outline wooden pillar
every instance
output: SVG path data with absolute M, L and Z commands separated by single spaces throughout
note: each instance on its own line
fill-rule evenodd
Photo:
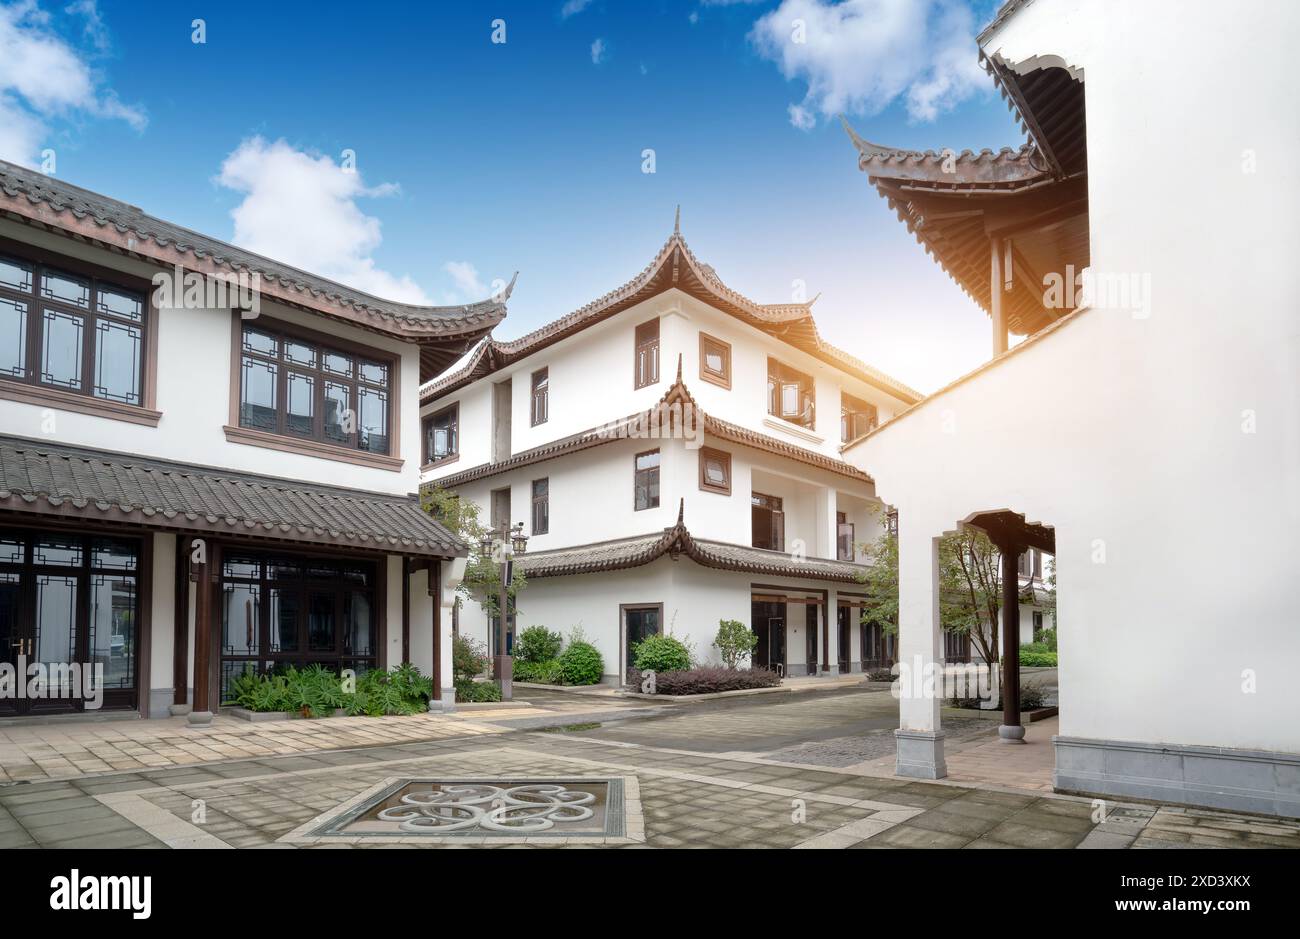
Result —
M 413 570 L 410 558 L 403 557 L 401 563 L 402 589 L 402 655 L 401 664 L 410 663 L 410 580 Z
M 1003 723 L 999 730 L 1000 738 L 1004 743 L 1023 743 L 1024 731 L 1020 721 L 1020 685 L 1019 662 L 1020 627 L 1018 570 L 1018 560 L 1023 547 L 1016 545 L 1000 546 L 1002 573 L 1002 665 L 1001 690 L 1003 706 Z
M 177 536 L 175 575 L 173 665 L 174 705 L 184 705 L 188 703 L 189 616 L 189 572 L 191 540 Z
M 212 718 L 210 679 L 212 636 L 212 602 L 211 579 L 214 547 L 204 539 L 196 539 L 196 543 L 202 546 L 201 561 L 191 564 L 191 578 L 196 587 L 195 636 L 193 706 L 188 719 L 192 723 L 208 723 Z
M 427 563 L 428 592 L 432 605 L 432 658 L 433 680 L 433 701 L 442 701 L 442 676 L 441 603 L 441 562 L 436 560 L 432 560 Z
M 990 239 L 991 266 L 990 281 L 990 312 L 992 324 L 992 352 L 994 357 L 1008 350 L 1008 325 L 1003 302 L 1004 289 L 1003 252 L 1003 239 L 995 237 Z

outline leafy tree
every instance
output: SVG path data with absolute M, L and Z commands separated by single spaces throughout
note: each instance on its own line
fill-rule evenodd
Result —
M 742 661 L 750 658 L 758 642 L 758 636 L 745 624 L 736 620 L 721 620 L 713 644 L 718 650 L 724 664 L 728 669 L 737 669 Z
M 470 553 L 462 581 L 455 588 L 459 597 L 478 601 L 492 622 L 499 615 L 501 594 L 501 562 L 491 554 L 483 554 L 480 542 L 491 529 L 480 520 L 480 507 L 471 501 L 462 499 L 454 492 L 436 486 L 422 494 L 422 507 L 469 545 Z M 519 565 L 515 565 L 507 593 L 511 603 L 526 585 L 526 579 Z
M 940 620 L 942 628 L 967 636 L 977 651 L 987 662 L 999 661 L 998 621 L 1001 599 L 1001 554 L 983 532 L 973 528 L 964 528 L 939 540 Z M 898 544 L 896 535 L 886 533 L 866 547 L 869 568 L 860 578 L 868 595 L 862 609 L 862 622 L 879 624 L 887 634 L 897 634 L 899 608 L 898 585 Z

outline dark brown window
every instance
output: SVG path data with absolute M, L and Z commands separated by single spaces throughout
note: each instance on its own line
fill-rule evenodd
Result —
M 430 415 L 424 419 L 424 464 L 434 464 L 451 460 L 459 456 L 458 411 L 458 402 Z
M 731 494 L 731 455 L 727 452 L 703 446 L 699 453 L 700 478 L 699 483 L 701 490 L 725 494 Z
M 659 343 L 660 331 L 658 318 L 637 326 L 635 333 L 635 358 L 634 381 L 635 388 L 639 388 L 659 382 Z
M 549 371 L 547 367 L 533 372 L 531 379 L 531 424 L 535 426 L 547 422 L 549 415 Z
M 379 646 L 375 564 L 369 562 L 318 557 L 231 551 L 223 559 L 220 575 L 221 694 L 224 703 L 232 679 L 246 671 L 267 672 L 317 663 L 335 672 L 348 667 L 359 675 L 377 666 Z
M 843 512 L 837 512 L 837 560 L 853 562 L 855 558 L 855 525 L 847 521 L 847 515 Z
M 752 505 L 752 547 L 778 551 L 784 551 L 784 523 L 783 500 L 779 497 L 754 492 L 751 499 Z
M 137 407 L 145 405 L 147 295 L 103 280 L 0 253 L 0 379 Z
M 889 510 L 886 515 L 886 529 L 888 534 L 896 537 L 898 534 L 898 514 L 896 510 Z
M 635 458 L 634 491 L 634 509 L 639 510 L 659 507 L 660 502 L 660 493 L 659 489 L 660 479 L 660 451 L 656 449 L 637 454 Z
M 878 418 L 876 406 L 848 394 L 841 394 L 841 441 L 846 442 L 857 439 L 877 427 Z
M 549 530 L 549 478 L 543 478 L 532 481 L 532 498 L 531 502 L 532 516 L 532 535 L 546 534 Z
M 317 441 L 378 454 L 391 453 L 391 410 L 394 361 L 375 353 L 337 347 L 260 322 L 243 325 L 240 350 L 239 425 L 245 428 Z
M 731 388 L 731 345 L 706 334 L 700 333 L 700 379 L 728 388 Z
M 813 378 L 770 357 L 768 361 L 768 410 L 769 414 L 810 429 L 815 426 L 815 395 Z

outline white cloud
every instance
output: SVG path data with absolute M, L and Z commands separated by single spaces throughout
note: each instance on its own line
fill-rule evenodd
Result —
M 785 78 L 802 80 L 808 85 L 804 100 L 788 111 L 793 125 L 805 130 L 816 112 L 828 117 L 841 113 L 875 114 L 902 97 L 912 120 L 930 121 L 982 87 L 984 76 L 977 63 L 974 15 L 961 0 L 782 0 L 779 7 L 758 19 L 749 37 L 761 55 L 777 64 Z M 796 22 L 803 22 L 802 41 L 795 41 Z
M 234 242 L 247 249 L 396 302 L 429 303 L 426 293 L 407 275 L 398 276 L 378 268 L 372 255 L 382 242 L 381 222 L 358 208 L 357 199 L 397 194 L 400 190 L 392 184 L 366 188 L 359 171 L 345 171 L 326 156 L 299 151 L 280 139 L 271 144 L 259 136 L 245 140 L 224 160 L 217 182 L 246 196 L 231 213 L 235 223 Z
M 54 31 L 52 17 L 32 0 L 23 0 L 0 8 L 0 158 L 34 166 L 37 151 L 49 132 L 49 121 L 80 115 L 125 121 L 136 130 L 142 130 L 147 122 L 142 109 L 124 104 L 111 89 L 105 88 L 85 55 Z M 83 32 L 98 53 L 105 51 L 109 41 L 94 0 L 78 0 L 64 11 L 84 19 Z
M 562 19 L 566 19 L 584 11 L 592 2 L 592 0 L 566 0 L 560 11 L 560 15 Z
M 599 65 L 607 56 L 607 46 L 603 38 L 597 38 L 591 45 L 591 57 L 593 65 Z
M 471 263 L 467 261 L 451 261 L 444 264 L 444 271 L 450 275 L 455 286 L 457 298 L 451 302 L 463 302 L 481 299 L 489 293 L 488 288 L 482 283 L 477 268 Z
M 799 104 L 791 104 L 787 107 L 792 126 L 805 131 L 810 130 L 816 126 L 816 116 Z

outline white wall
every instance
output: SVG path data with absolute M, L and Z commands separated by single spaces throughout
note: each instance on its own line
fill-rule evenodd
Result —
M 673 383 L 680 354 L 684 381 L 703 409 L 709 414 L 834 457 L 840 456 L 840 388 L 877 406 L 882 421 L 901 410 L 904 402 L 673 288 L 423 407 L 423 414 L 433 413 L 456 401 L 461 402 L 461 458 L 424 474 L 426 479 L 436 479 L 491 460 L 491 389 L 494 383 L 512 380 L 512 452 L 516 453 L 611 422 L 652 406 Z M 767 415 L 767 357 L 771 355 L 815 377 L 818 421 L 812 435 Z M 636 326 L 656 317 L 660 319 L 660 382 L 640 389 L 632 387 Z M 732 345 L 732 385 L 728 390 L 699 378 L 699 334 L 703 332 Z M 549 369 L 549 421 L 531 426 L 531 375 L 543 366 Z
M 1053 54 L 1085 72 L 1092 262 L 1096 271 L 1150 274 L 1151 316 L 1095 309 L 918 408 L 847 455 L 875 477 L 881 497 L 899 507 L 904 601 L 925 595 L 925 542 L 978 511 L 1009 509 L 1056 528 L 1059 614 L 1068 625 L 1059 636 L 1061 734 L 1076 737 L 1300 752 L 1300 726 L 1291 676 L 1300 648 L 1292 591 L 1300 579 L 1300 560 L 1291 546 L 1300 514 L 1300 336 L 1295 299 L 1300 289 L 1300 218 L 1280 208 L 1300 205 L 1300 183 L 1290 158 L 1300 147 L 1300 110 L 1276 105 L 1296 98 L 1294 51 L 1300 31 L 1300 6 L 1279 1 L 1239 5 L 1227 16 L 1208 3 L 1041 0 L 1020 9 L 985 45 L 1013 62 Z M 915 603 L 902 613 L 904 633 L 929 629 Z M 1024 427 L 1041 428 L 1030 451 L 1024 447 Z M 1256 157 L 1254 172 L 1242 172 L 1249 150 Z

